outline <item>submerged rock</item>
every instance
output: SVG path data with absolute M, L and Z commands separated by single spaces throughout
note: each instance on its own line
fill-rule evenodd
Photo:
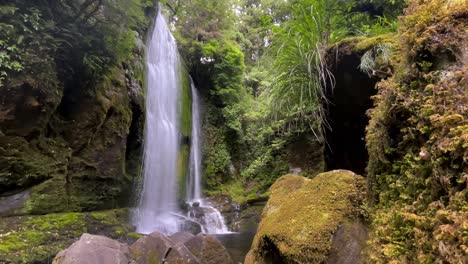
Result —
M 360 263 L 360 253 L 363 247 L 367 233 L 365 227 L 359 224 L 360 207 L 366 194 L 364 178 L 349 171 L 337 170 L 320 174 L 311 180 L 303 177 L 292 175 L 286 175 L 277 180 L 271 188 L 270 198 L 263 211 L 262 218 L 250 251 L 245 260 L 245 264 L 260 263 L 325 263 L 331 251 L 338 261 L 329 263 Z

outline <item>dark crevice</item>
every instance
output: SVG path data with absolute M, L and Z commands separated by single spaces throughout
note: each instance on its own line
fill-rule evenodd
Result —
M 264 237 L 262 240 L 262 246 L 261 251 L 264 253 L 263 256 L 264 263 L 269 264 L 284 264 L 286 263 L 282 256 L 280 251 L 274 242 L 269 239 L 268 237 Z
M 331 101 L 327 107 L 328 117 L 330 127 L 326 132 L 326 138 L 328 145 L 325 151 L 326 166 L 327 170 L 340 169 L 346 169 L 365 176 L 365 169 L 367 165 L 368 155 L 365 144 L 365 129 L 368 123 L 367 110 L 372 107 L 372 101 L 371 97 L 376 94 L 375 84 L 378 80 L 370 77 L 358 69 L 362 54 L 350 53 L 352 54 L 341 55 L 331 68 L 336 81 L 334 89 L 328 93 L 328 97 Z

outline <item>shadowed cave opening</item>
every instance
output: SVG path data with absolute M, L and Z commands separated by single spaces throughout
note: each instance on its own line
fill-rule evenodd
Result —
M 360 63 L 362 54 L 350 52 L 343 52 L 346 54 L 337 54 L 332 63 L 330 69 L 334 76 L 336 83 L 334 89 L 328 92 L 328 97 L 330 101 L 327 107 L 328 119 L 330 127 L 326 131 L 326 138 L 328 145 L 325 150 L 325 157 L 327 170 L 342 169 L 350 170 L 361 175 L 365 175 L 365 169 L 369 158 L 365 143 L 365 129 L 369 120 L 366 111 L 373 106 L 371 97 L 376 94 L 375 85 L 379 79 L 370 77 L 365 73 L 361 72 L 358 67 Z

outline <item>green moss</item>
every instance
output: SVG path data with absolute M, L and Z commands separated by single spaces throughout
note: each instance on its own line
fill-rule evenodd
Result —
M 53 177 L 64 177 L 67 166 L 67 159 L 70 155 L 70 151 L 65 146 L 63 141 L 44 139 L 43 141 L 35 140 L 28 143 L 24 138 L 18 137 L 2 136 L 0 139 L 0 191 L 5 189 L 18 187 L 23 188 L 27 187 L 36 182 L 40 182 Z
M 398 38 L 396 34 L 394 33 L 388 33 L 390 34 L 385 34 L 367 38 L 358 38 L 359 42 L 357 43 L 356 48 L 359 51 L 366 51 L 372 48 L 377 46 L 379 44 L 383 44 L 383 43 L 392 45 L 393 46 L 397 46 L 398 42 L 397 43 Z
M 342 54 L 349 54 L 353 53 L 358 54 L 362 54 L 367 51 L 375 47 L 379 44 L 387 44 L 394 47 L 398 46 L 398 36 L 394 33 L 389 33 L 370 37 L 349 37 L 331 45 L 328 47 L 329 51 L 327 52 L 331 58 L 331 59 L 335 59 L 336 55 L 336 51 Z
M 271 188 L 270 198 L 263 211 L 262 218 L 253 243 L 252 251 L 255 260 L 251 263 L 257 263 L 268 254 L 277 249 L 279 258 L 286 263 L 321 263 L 326 260 L 327 254 L 331 246 L 331 236 L 341 223 L 349 217 L 355 217 L 361 214 L 361 206 L 365 195 L 363 178 L 348 171 L 333 171 L 322 173 L 311 180 L 300 176 L 288 175 L 279 178 Z
M 144 237 L 144 235 L 139 233 L 133 232 L 128 232 L 126 235 L 126 236 L 135 240 L 137 240 L 143 237 Z
M 186 197 L 186 191 L 187 179 L 189 175 L 189 168 L 190 150 L 189 146 L 186 144 L 182 144 L 180 151 L 179 149 L 178 162 L 178 174 L 177 181 L 178 191 L 177 189 L 178 197 L 179 201 L 185 201 Z
M 468 146 L 466 142 L 468 131 L 466 123 L 468 116 L 465 110 L 458 106 L 466 104 L 466 66 L 461 58 L 467 54 L 462 43 L 467 41 L 461 32 L 466 28 L 466 2 L 460 1 L 425 0 L 427 1 L 411 1 L 406 14 L 400 21 L 401 27 L 399 31 L 401 57 L 395 67 L 394 76 L 378 83 L 378 93 L 375 97 L 375 108 L 370 111 L 370 120 L 367 130 L 366 138 L 369 154 L 368 179 L 374 207 L 371 216 L 373 220 L 369 243 L 368 258 L 371 263 L 401 262 L 436 263 L 457 263 L 467 251 L 465 246 L 468 242 L 467 237 L 464 233 L 467 225 L 467 197 L 465 164 L 468 159 L 466 150 Z
M 246 182 L 239 180 L 233 180 L 229 182 L 221 185 L 216 188 L 206 191 L 206 194 L 210 196 L 227 195 L 231 198 L 233 202 L 237 203 L 242 204 L 248 203 L 252 201 L 268 199 L 269 192 L 264 190 L 267 188 L 265 185 L 253 182 Z
M 190 137 L 192 132 L 192 111 L 191 88 L 191 82 L 190 77 L 187 71 L 184 67 L 180 67 L 180 72 L 182 85 L 181 94 L 181 113 L 180 115 L 181 119 L 181 123 L 180 130 L 183 136 Z
M 0 223 L 0 262 L 13 263 L 22 263 L 47 262 L 59 251 L 67 247 L 77 240 L 83 233 L 87 233 L 103 235 L 125 242 L 132 242 L 139 238 L 139 234 L 134 233 L 134 227 L 128 224 L 129 216 L 128 210 L 124 209 L 117 209 L 108 211 L 85 213 L 71 213 L 49 214 L 36 216 L 11 217 L 2 219 Z

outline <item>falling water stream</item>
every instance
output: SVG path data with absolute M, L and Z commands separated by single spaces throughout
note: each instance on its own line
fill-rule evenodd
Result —
M 228 230 L 224 223 L 224 220 L 220 212 L 202 199 L 201 194 L 201 180 L 202 176 L 201 167 L 201 146 L 200 137 L 201 133 L 200 110 L 200 103 L 198 93 L 192 81 L 191 85 L 192 99 L 192 135 L 190 159 L 190 173 L 187 186 L 187 201 L 189 205 L 189 209 L 187 214 L 189 218 L 201 223 L 201 228 L 204 233 L 217 234 L 228 233 Z
M 143 172 L 143 184 L 138 208 L 135 217 L 137 231 L 143 233 L 149 233 L 156 230 L 165 233 L 173 233 L 179 230 L 177 219 L 171 214 L 177 211 L 177 187 L 176 183 L 178 152 L 180 148 L 179 144 L 178 127 L 179 123 L 178 110 L 179 91 L 181 84 L 179 71 L 180 63 L 175 40 L 167 27 L 167 23 L 162 15 L 157 15 L 153 31 L 147 44 L 146 59 L 146 119 L 144 135 Z
M 180 231 L 184 231 L 186 221 L 199 224 L 203 232 L 216 234 L 228 232 L 221 213 L 202 199 L 201 190 L 201 174 L 200 109 L 200 103 L 195 86 L 191 82 L 192 102 L 192 130 L 189 173 L 187 183 L 186 201 L 188 205 L 187 213 L 183 215 L 183 211 L 179 206 L 177 195 L 178 155 L 181 150 L 179 126 L 180 110 L 180 96 L 182 85 L 180 70 L 182 66 L 177 50 L 177 44 L 169 29 L 163 16 L 158 13 L 153 31 L 148 40 L 146 55 L 146 83 L 147 87 L 146 100 L 146 119 L 144 135 L 143 174 L 143 181 L 138 205 L 134 214 L 134 222 L 139 233 L 150 233 L 154 231 L 170 234 Z

